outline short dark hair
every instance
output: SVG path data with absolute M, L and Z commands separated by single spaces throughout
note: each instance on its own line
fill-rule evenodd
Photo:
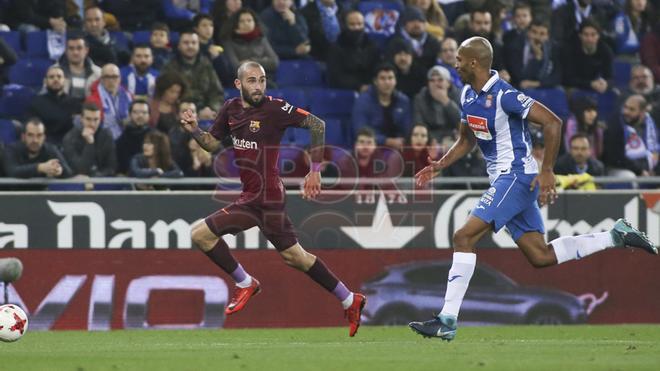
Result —
M 590 144 L 589 137 L 586 133 L 580 132 L 578 132 L 570 137 L 569 141 L 569 145 L 573 143 L 574 140 L 582 138 L 586 139 Z
M 491 13 L 487 10 L 483 8 L 479 8 L 472 10 L 470 13 L 470 18 L 469 18 L 471 22 L 474 20 L 474 14 L 479 13 L 486 13 L 490 14 Z
M 196 28 L 198 27 L 202 20 L 208 20 L 212 22 L 213 22 L 213 18 L 208 14 L 204 13 L 200 13 L 200 14 L 195 15 L 192 20 L 193 27 Z
M 547 29 L 548 30 L 550 29 L 550 25 L 548 21 L 547 20 L 539 19 L 533 19 L 531 23 L 530 24 L 530 28 L 533 27 L 543 27 Z
M 149 104 L 147 100 L 141 98 L 137 98 L 132 101 L 129 106 L 129 113 L 132 112 L 133 108 L 136 104 L 146 104 L 150 113 L 150 108 Z
M 26 133 L 26 128 L 28 124 L 41 125 L 45 127 L 44 123 L 43 122 L 39 117 L 33 116 L 27 119 L 24 124 L 23 124 L 19 126 L 20 132 L 22 134 Z
M 517 1 L 513 7 L 512 12 L 512 14 L 516 15 L 515 14 L 516 10 L 521 9 L 528 9 L 530 12 L 531 13 L 532 8 L 530 4 L 528 2 L 524 1 Z
M 151 49 L 151 46 L 149 44 L 143 43 L 138 43 L 140 44 L 136 44 L 133 48 L 133 51 L 131 52 L 135 52 L 136 49 Z
M 83 41 L 87 47 L 87 40 L 86 42 L 85 36 L 82 32 L 78 31 L 74 31 L 70 32 L 67 32 L 66 40 L 67 42 L 77 40 L 83 40 Z
M 364 136 L 375 139 L 376 137 L 375 131 L 371 128 L 367 127 L 361 127 L 356 133 L 356 139 L 360 136 Z
M 91 111 L 93 112 L 100 111 L 99 107 L 95 103 L 91 102 L 85 102 L 82 106 L 81 110 L 81 114 L 83 111 Z
M 170 29 L 169 27 L 166 23 L 160 22 L 154 22 L 152 25 L 151 29 L 152 33 L 154 31 L 164 31 L 168 33 L 169 36 Z
M 373 75 L 374 79 L 378 77 L 379 73 L 384 72 L 382 71 L 388 72 L 392 72 L 396 74 L 396 70 L 394 66 L 390 63 L 380 63 L 376 68 Z
M 581 33 L 585 28 L 589 27 L 593 28 L 600 34 L 602 34 L 602 29 L 600 24 L 594 19 L 590 17 L 585 19 L 584 19 L 580 25 L 579 26 L 579 33 Z

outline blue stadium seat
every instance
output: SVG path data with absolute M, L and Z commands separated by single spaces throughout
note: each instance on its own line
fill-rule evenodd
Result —
M 32 89 L 19 85 L 12 84 L 10 85 L 5 85 L 2 90 L 2 94 L 0 97 L 0 116 L 20 119 L 24 118 L 27 108 L 35 95 L 34 91 Z
M 277 83 L 280 87 L 293 86 L 319 87 L 323 85 L 323 77 L 321 69 L 318 63 L 313 60 L 285 60 L 280 62 L 277 73 Z
M 120 31 L 114 31 L 109 34 L 114 38 L 116 45 L 123 49 L 128 50 L 130 50 L 130 43 L 125 33 Z
M 48 68 L 55 63 L 51 60 L 42 58 L 32 59 L 22 58 L 15 65 L 11 67 L 9 74 L 9 79 L 12 84 L 24 85 L 34 87 L 41 87 Z
M 26 45 L 26 56 L 33 58 L 48 58 L 49 56 L 47 42 L 47 35 L 46 31 L 35 31 L 26 33 L 26 37 L 25 41 Z
M 302 128 L 294 128 L 294 144 L 300 148 L 304 148 L 310 145 L 311 141 L 310 131 L 308 129 Z
M 3 38 L 12 49 L 19 55 L 23 53 L 23 49 L 21 46 L 20 37 L 20 33 L 17 31 L 11 31 L 7 32 L 0 32 L 0 38 Z
M 0 119 L 0 139 L 3 143 L 7 144 L 15 142 L 18 138 L 18 134 L 16 128 L 11 120 Z
M 541 88 L 537 89 L 528 89 L 524 90 L 524 93 L 545 105 L 547 107 L 551 110 L 558 116 L 563 119 L 567 118 L 570 114 L 567 97 L 566 94 L 562 88 Z
M 629 81 L 632 67 L 631 63 L 624 61 L 619 61 L 615 60 L 614 62 L 613 69 L 615 85 L 621 88 L 628 86 Z
M 133 32 L 133 37 L 132 39 L 133 45 L 144 44 L 150 44 L 151 30 L 141 30 Z M 177 44 L 179 37 L 179 33 L 171 31 L 169 36 L 170 38 L 170 43 L 173 47 Z
M 232 88 L 225 88 L 224 91 L 224 96 L 225 100 L 241 96 L 240 95 L 240 93 L 238 89 Z
M 616 92 L 612 90 L 609 90 L 601 94 L 593 91 L 583 90 L 575 90 L 572 94 L 572 99 L 580 97 L 587 96 L 592 98 L 596 100 L 598 104 L 598 113 L 601 119 L 607 121 L 610 117 L 618 108 L 617 102 L 618 96 Z
M 325 120 L 325 131 L 326 135 L 325 140 L 326 144 L 334 146 L 345 147 L 347 143 L 343 130 L 342 123 L 339 119 L 330 118 Z
M 97 191 L 108 191 L 129 190 L 134 190 L 133 186 L 129 183 L 97 183 L 95 184 L 94 185 L 94 190 Z
M 296 160 L 301 154 L 304 150 L 302 148 L 294 146 L 282 146 L 280 148 L 278 162 L 278 167 L 280 170 L 282 176 L 286 176 L 295 169 Z
M 270 95 L 275 98 L 283 99 L 295 106 L 300 108 L 307 109 L 309 104 L 308 102 L 307 95 L 303 89 L 291 87 L 292 88 L 273 89 L 269 89 L 266 94 Z
M 335 89 L 314 89 L 311 94 L 310 111 L 316 115 L 324 117 L 329 116 L 335 117 L 338 116 L 346 116 L 351 114 L 354 102 L 357 96 L 356 92 L 351 90 Z
M 149 44 L 151 34 L 151 30 L 142 30 L 138 31 L 134 31 L 133 34 L 133 45 L 144 44 Z
M 47 185 L 47 189 L 50 191 L 85 191 L 85 185 L 82 183 L 53 183 Z

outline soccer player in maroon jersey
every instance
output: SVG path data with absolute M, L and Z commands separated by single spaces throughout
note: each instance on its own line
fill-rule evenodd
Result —
M 316 116 L 285 101 L 265 96 L 266 84 L 265 70 L 259 63 L 248 61 L 239 66 L 235 83 L 241 94 L 240 98 L 227 100 L 207 133 L 199 128 L 196 116 L 192 111 L 182 112 L 181 124 L 206 151 L 213 152 L 221 146 L 221 140 L 227 136 L 231 136 L 243 189 L 238 200 L 194 224 L 192 228 L 192 241 L 217 265 L 234 279 L 237 287 L 225 313 L 230 315 L 242 309 L 250 298 L 260 292 L 260 284 L 235 260 L 222 236 L 229 233 L 233 234 L 258 226 L 281 255 L 286 264 L 306 273 L 309 277 L 336 296 L 342 305 L 350 325 L 349 335 L 354 336 L 358 329 L 362 310 L 367 300 L 363 294 L 351 292 L 328 268 L 321 259 L 305 251 L 299 243 L 291 221 L 285 212 L 285 191 L 279 175 L 278 166 L 279 144 L 285 129 L 290 126 L 310 129 L 312 165 L 304 181 L 303 198 L 314 199 L 320 192 L 320 166 L 322 161 L 325 131 L 325 123 Z

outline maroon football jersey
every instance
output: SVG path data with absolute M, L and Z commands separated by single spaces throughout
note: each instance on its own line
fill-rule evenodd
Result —
M 244 108 L 240 97 L 231 99 L 225 102 L 209 132 L 217 139 L 221 140 L 229 135 L 232 140 L 235 153 L 236 163 L 239 168 L 243 191 L 240 199 L 246 201 L 260 201 L 281 202 L 283 198 L 283 187 L 279 175 L 278 162 L 280 142 L 286 128 L 290 126 L 297 126 L 310 114 L 306 111 L 295 107 L 283 100 L 266 96 L 262 105 L 258 107 Z

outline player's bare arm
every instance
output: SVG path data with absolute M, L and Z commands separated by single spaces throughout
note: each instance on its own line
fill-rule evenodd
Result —
M 190 133 L 194 139 L 198 142 L 200 146 L 208 152 L 214 152 L 220 148 L 221 142 L 214 137 L 209 133 L 201 129 L 198 124 L 197 115 L 190 110 L 186 110 L 181 115 L 181 119 L 180 124 L 184 130 Z
M 534 102 L 530 109 L 527 119 L 542 126 L 545 146 L 544 158 L 541 170 L 538 176 L 532 181 L 532 187 L 539 186 L 541 191 L 539 199 L 541 206 L 554 202 L 557 197 L 555 185 L 554 166 L 558 153 L 560 142 L 562 121 L 551 111 L 542 104 L 538 102 Z
M 325 122 L 313 114 L 309 114 L 300 124 L 299 127 L 310 129 L 311 145 L 311 162 L 310 171 L 305 178 L 303 189 L 303 197 L 307 199 L 312 199 L 319 195 L 321 190 L 321 186 L 320 165 L 323 160 L 323 155 L 325 136 Z
M 421 187 L 425 186 L 432 178 L 440 174 L 441 170 L 449 166 L 470 152 L 476 144 L 476 138 L 473 132 L 467 125 L 461 124 L 458 139 L 442 158 L 437 161 L 433 161 L 431 157 L 427 158 L 430 164 L 421 170 L 415 175 L 417 185 Z

